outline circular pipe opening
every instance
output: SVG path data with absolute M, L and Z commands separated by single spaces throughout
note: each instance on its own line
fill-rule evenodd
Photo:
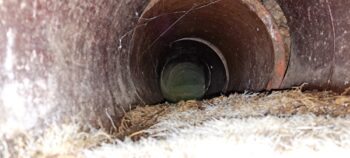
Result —
M 161 89 L 160 78 L 161 72 L 170 56 L 177 54 L 174 48 L 179 48 L 179 45 L 187 50 L 191 48 L 191 45 L 203 45 L 212 52 L 207 54 L 214 54 L 223 66 L 218 69 L 225 74 L 221 77 L 211 74 L 216 77 L 207 87 L 204 97 L 225 92 L 242 92 L 247 90 L 254 91 L 258 91 L 279 88 L 285 72 L 288 53 L 285 50 L 283 39 L 271 15 L 259 1 L 255 0 L 220 0 L 216 1 L 204 0 L 172 0 L 165 3 L 160 0 L 151 0 L 142 14 L 137 27 L 133 33 L 130 60 L 131 79 L 135 85 L 138 95 L 145 103 L 150 104 L 159 102 L 165 100 Z M 215 86 L 211 86 L 215 88 L 210 90 L 210 84 L 224 82 L 223 87 Z M 200 60 L 208 59 L 215 60 L 209 56 L 201 54 Z
M 216 83 L 223 84 L 224 84 L 224 87 L 222 89 L 221 84 L 220 86 L 216 85 L 212 85 L 213 88 L 217 87 L 221 88 L 223 93 L 226 93 L 227 91 L 229 79 L 229 73 L 226 59 L 225 58 L 221 51 L 213 44 L 208 41 L 199 38 L 187 37 L 188 38 L 183 38 L 175 41 L 175 42 L 184 41 L 194 41 L 202 44 L 209 48 L 211 50 L 207 51 L 202 51 L 204 52 L 208 52 L 210 51 L 213 54 L 208 54 L 208 56 L 203 56 L 205 57 L 209 57 L 207 60 L 208 63 L 211 63 L 210 68 L 210 70 L 215 72 L 219 72 L 220 73 L 215 73 L 213 76 Z M 216 94 L 208 93 L 207 96 L 210 95 L 214 95 Z M 225 71 L 225 74 L 223 74 L 223 71 Z M 214 54 L 215 52 L 215 56 Z
M 159 80 L 162 93 L 165 99 L 169 101 L 176 102 L 181 100 L 198 99 L 205 97 L 209 97 L 218 95 L 224 92 L 227 87 L 228 82 L 227 75 L 228 74 L 227 67 L 224 63 L 226 63 L 224 58 L 220 58 L 218 54 L 222 54 L 215 46 L 204 40 L 197 38 L 182 38 L 171 43 L 166 51 L 162 53 L 158 67 Z

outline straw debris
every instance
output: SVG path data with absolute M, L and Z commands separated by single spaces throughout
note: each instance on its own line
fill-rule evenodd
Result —
M 350 112 L 350 98 L 345 92 L 341 95 L 331 92 L 303 92 L 299 89 L 287 91 L 279 91 L 268 93 L 256 93 L 234 94 L 201 101 L 182 101 L 176 104 L 165 103 L 151 106 L 139 106 L 125 114 L 121 120 L 116 133 L 110 133 L 75 123 L 60 125 L 53 125 L 44 131 L 42 136 L 33 138 L 31 133 L 21 133 L 15 140 L 1 140 L 0 147 L 4 157 L 57 157 L 88 157 L 92 155 L 99 157 L 104 157 L 114 150 L 119 151 L 117 155 L 133 150 L 138 151 L 154 153 L 149 149 L 152 145 L 162 148 L 168 146 L 163 152 L 169 154 L 180 151 L 188 153 L 187 149 L 179 147 L 175 144 L 185 141 L 196 144 L 209 139 L 213 141 L 223 141 L 220 145 L 224 146 L 233 143 L 239 146 L 243 144 L 250 146 L 251 139 L 263 142 L 263 147 L 269 147 L 269 143 L 273 143 L 272 152 L 282 152 L 293 151 L 297 146 L 311 140 L 313 145 L 305 145 L 310 151 L 319 151 L 324 144 L 328 145 L 334 142 L 339 149 L 348 149 L 350 138 L 349 128 L 350 122 L 348 117 Z M 139 157 L 135 154 L 129 157 Z

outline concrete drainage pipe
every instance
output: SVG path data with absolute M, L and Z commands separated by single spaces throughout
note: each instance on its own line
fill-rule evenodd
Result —
M 46 0 L 48 1 L 0 1 L 0 113 L 0 122 L 2 129 L 0 135 L 8 137 L 16 130 L 26 130 L 52 122 L 77 120 L 81 122 L 87 122 L 97 127 L 109 128 L 114 126 L 111 120 L 116 120 L 131 106 L 139 104 L 152 104 L 166 100 L 175 101 L 182 99 L 211 97 L 223 93 L 266 90 L 287 88 L 309 82 L 309 88 L 326 89 L 341 91 L 349 86 L 350 76 L 350 45 L 350 22 L 350 3 L 346 0 L 331 1 L 305 0 L 171 0 L 152 0 L 148 2 L 143 0 L 127 1 L 116 0 L 66 1 Z M 194 83 L 190 82 L 192 78 L 199 79 Z M 183 94 L 191 89 L 190 94 Z

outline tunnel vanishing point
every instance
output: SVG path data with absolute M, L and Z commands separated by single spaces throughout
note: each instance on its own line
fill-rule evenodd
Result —
M 27 130 L 55 122 L 63 122 L 73 120 L 89 123 L 96 127 L 109 129 L 112 125 L 111 120 L 119 120 L 123 113 L 133 106 L 143 104 L 154 104 L 166 100 L 175 102 L 184 99 L 201 99 L 234 92 L 252 91 L 253 92 L 286 89 L 306 83 L 305 89 L 330 90 L 340 93 L 350 86 L 350 6 L 349 0 L 163 0 L 79 0 L 61 1 L 51 0 L 15 1 L 0 0 L 0 113 L 0 126 L 5 127 L 0 135 L 10 136 L 13 130 Z

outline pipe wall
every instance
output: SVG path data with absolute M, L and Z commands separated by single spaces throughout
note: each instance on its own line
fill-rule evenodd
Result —
M 288 20 L 288 24 L 290 28 L 291 38 L 291 47 L 292 51 L 286 76 L 284 80 L 281 88 L 287 88 L 305 83 L 309 83 L 306 88 L 324 90 L 332 90 L 341 92 L 346 88 L 350 86 L 350 12 L 350 1 L 344 0 L 307 0 L 278 0 Z
M 111 128 L 111 118 L 116 119 L 130 106 L 141 102 L 135 91 L 135 87 L 130 77 L 128 52 L 131 35 L 130 31 L 135 27 L 138 17 L 147 2 L 143 0 L 126 1 L 114 0 L 93 0 L 85 1 L 75 0 L 63 1 L 51 0 L 43 1 L 35 0 L 31 1 L 7 0 L 0 0 L 0 7 L 0 123 L 1 127 L 0 137 L 4 135 L 9 137 L 17 131 L 27 130 L 55 122 L 78 120 L 83 123 L 90 122 L 93 126 Z

